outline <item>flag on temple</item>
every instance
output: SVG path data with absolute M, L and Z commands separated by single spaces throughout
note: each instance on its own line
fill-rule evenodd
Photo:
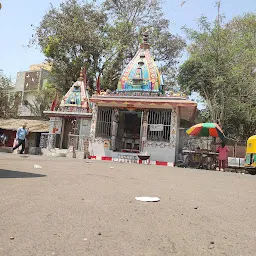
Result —
M 87 76 L 86 67 L 84 67 L 83 70 L 84 86 L 84 88 L 88 89 L 87 88 Z
M 51 111 L 54 111 L 57 105 L 57 95 L 58 97 L 57 93 L 57 89 L 56 91 L 55 96 L 51 106 Z
M 99 95 L 100 93 L 100 76 L 99 74 L 96 82 L 96 89 Z

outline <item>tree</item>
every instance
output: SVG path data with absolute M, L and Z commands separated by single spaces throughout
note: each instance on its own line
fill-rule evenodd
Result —
M 47 110 L 49 110 L 51 103 L 53 102 L 56 90 L 49 84 L 48 84 L 41 90 L 34 93 L 34 99 L 32 103 L 28 102 L 26 102 L 26 105 L 33 115 L 42 117 L 43 119 L 45 116 L 43 112 Z
M 96 75 L 102 75 L 101 84 L 102 88 L 116 89 L 120 74 L 126 64 L 134 55 L 142 38 L 142 32 L 146 30 L 150 30 L 150 42 L 152 46 L 153 54 L 162 66 L 162 71 L 166 71 L 168 67 L 176 64 L 176 60 L 184 46 L 184 42 L 181 38 L 170 33 L 169 28 L 169 21 L 163 18 L 163 14 L 160 0 L 145 0 L 137 1 L 133 0 L 115 1 L 106 0 L 102 4 L 98 5 L 94 1 L 91 3 L 80 3 L 76 0 L 69 0 L 61 4 L 59 8 L 51 7 L 44 17 L 36 31 L 35 36 L 31 43 L 38 43 L 48 60 L 53 63 L 53 69 L 52 74 L 54 84 L 64 92 L 70 88 L 72 81 L 75 81 L 79 75 L 80 68 L 85 65 L 87 69 L 88 85 L 93 88 L 95 81 Z
M 232 45 L 229 46 L 232 58 L 230 75 L 232 79 L 232 83 L 235 85 L 228 92 L 232 101 L 226 107 L 228 115 L 226 115 L 226 129 L 232 137 L 244 140 L 255 133 L 256 121 L 255 115 L 256 107 L 256 78 L 255 74 L 256 60 L 256 14 L 250 13 L 243 16 L 234 18 L 231 22 L 227 24 L 227 28 L 230 32 L 232 37 Z
M 209 117 L 208 121 L 214 121 L 219 120 L 221 125 L 228 136 L 236 140 L 243 140 L 255 132 L 256 118 L 251 114 L 256 111 L 256 87 L 255 78 L 252 74 L 252 70 L 256 65 L 256 46 L 255 42 L 256 22 L 256 14 L 247 14 L 241 17 L 234 18 L 231 22 L 224 24 L 222 16 L 218 13 L 216 21 L 212 24 L 207 21 L 206 17 L 202 17 L 199 22 L 199 31 L 187 29 L 185 29 L 191 42 L 188 48 L 190 55 L 189 59 L 180 67 L 178 80 L 183 90 L 198 92 L 205 99 L 207 110 L 206 112 Z M 220 6 L 218 2 L 218 11 Z
M 18 112 L 18 108 L 21 102 L 21 94 L 17 92 L 16 93 L 12 93 L 11 88 L 12 90 L 11 84 L 11 80 L 4 75 L 2 70 L 0 70 L 0 117 L 3 118 L 14 118 L 16 117 Z
M 52 68 L 52 81 L 57 88 L 65 92 L 71 87 L 72 83 L 78 79 L 81 67 L 86 66 L 87 70 L 87 77 L 89 81 L 89 84 L 92 88 L 95 75 L 98 71 L 99 63 L 101 62 L 104 36 L 104 29 L 106 22 L 106 15 L 93 3 L 86 3 L 80 4 L 75 0 L 69 0 L 60 4 L 60 8 L 55 8 L 51 5 L 50 9 L 43 18 L 40 24 L 36 29 L 36 34 L 32 42 L 32 44 L 38 43 L 49 62 L 53 63 Z

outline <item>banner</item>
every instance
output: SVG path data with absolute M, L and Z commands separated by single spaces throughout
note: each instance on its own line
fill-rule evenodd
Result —
M 164 127 L 164 125 L 162 124 L 150 124 L 150 131 L 163 131 Z
M 50 118 L 50 122 L 49 133 L 52 134 L 61 134 L 62 124 L 62 118 L 58 117 L 52 117 Z

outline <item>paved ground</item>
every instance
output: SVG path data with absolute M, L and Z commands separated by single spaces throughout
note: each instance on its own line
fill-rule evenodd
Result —
M 122 256 L 201 255 L 256 255 L 256 177 L 248 175 L 152 166 L 142 166 L 134 164 L 123 164 L 108 162 L 97 162 L 89 163 L 83 160 L 35 157 L 23 158 L 18 155 L 0 154 L 0 255 L 7 256 L 76 256 L 80 255 L 97 256 Z M 144 203 L 136 201 L 135 196 L 159 196 L 162 200 L 157 203 Z M 42 169 L 34 169 L 34 164 L 42 165 Z

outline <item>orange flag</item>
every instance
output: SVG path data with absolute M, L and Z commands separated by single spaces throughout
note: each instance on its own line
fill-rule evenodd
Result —
M 54 111 L 56 107 L 57 103 L 57 89 L 55 95 L 55 96 L 51 106 L 51 111 Z

